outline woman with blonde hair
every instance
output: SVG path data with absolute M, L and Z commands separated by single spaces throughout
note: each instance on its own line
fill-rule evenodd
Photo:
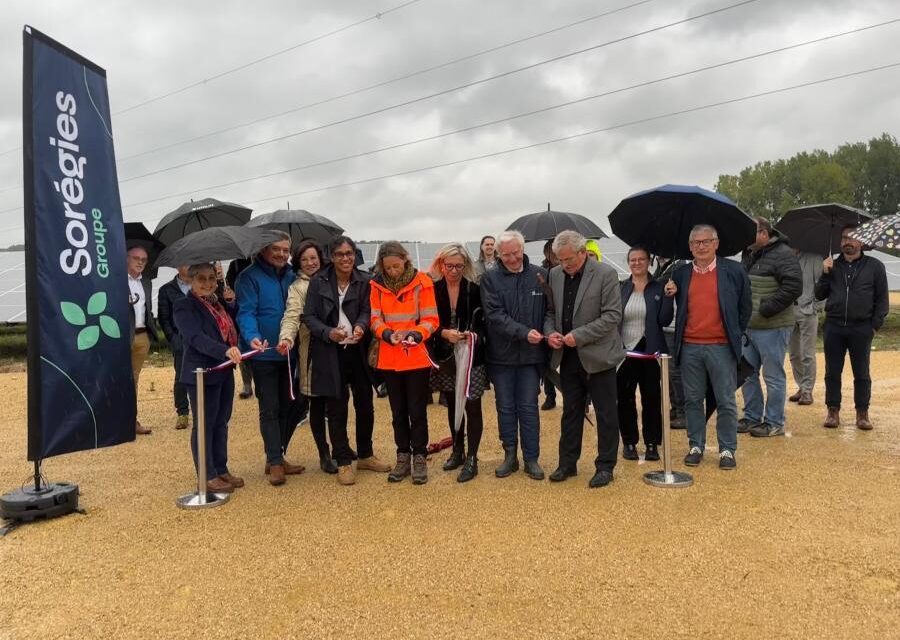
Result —
M 487 387 L 487 375 L 484 359 L 484 319 L 479 286 L 474 282 L 473 262 L 464 246 L 455 242 L 446 245 L 439 250 L 431 266 L 431 274 L 436 280 L 434 287 L 436 303 L 440 326 L 429 342 L 429 348 L 439 368 L 431 372 L 431 385 L 434 390 L 448 393 L 448 421 L 453 439 L 452 454 L 442 467 L 447 471 L 463 467 L 456 481 L 465 483 L 478 475 L 477 454 L 483 430 L 481 397 Z M 456 391 L 456 364 L 454 347 L 457 343 L 468 338 L 469 332 L 475 335 L 469 393 L 465 405 L 465 413 L 458 433 L 453 433 L 456 417 L 455 397 Z M 468 453 L 464 448 L 468 435 Z
M 397 454 L 396 465 L 387 478 L 392 482 L 398 482 L 411 474 L 413 484 L 427 483 L 427 468 L 426 459 L 428 439 L 427 398 L 430 393 L 429 382 L 431 362 L 424 342 L 438 329 L 439 322 L 435 302 L 433 282 L 429 276 L 416 270 L 411 263 L 407 250 L 398 241 L 387 241 L 379 247 L 376 264 L 377 274 L 370 284 L 371 330 L 374 339 L 378 340 L 377 353 L 373 354 L 374 366 L 382 372 L 387 387 Z

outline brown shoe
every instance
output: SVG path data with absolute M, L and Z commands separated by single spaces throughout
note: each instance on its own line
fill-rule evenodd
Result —
M 285 473 L 285 469 L 284 465 L 267 465 L 268 469 L 267 471 L 270 475 L 269 481 L 272 486 L 279 486 L 285 484 L 286 480 Z
M 216 477 L 207 482 L 207 491 L 215 493 L 233 493 L 234 488 L 231 484 L 220 477 Z
M 342 485 L 347 486 L 355 484 L 355 474 L 352 465 L 346 465 L 344 466 L 339 466 L 337 476 L 338 483 Z
M 870 421 L 868 415 L 868 410 L 856 410 L 856 425 L 860 430 L 864 430 L 868 431 L 873 429 L 873 425 Z
M 289 463 L 285 460 L 283 464 L 284 468 L 285 475 L 296 475 L 304 473 L 305 469 L 305 466 L 297 464 L 297 465 Z
M 840 424 L 839 412 L 839 408 L 832 407 L 828 407 L 828 413 L 823 425 L 826 428 L 838 428 Z
M 788 397 L 788 400 L 792 402 L 799 402 L 802 396 L 802 392 L 799 390 L 795 392 L 795 393 Z
M 813 398 L 812 393 L 808 391 L 803 391 L 805 392 L 801 392 L 799 400 L 797 401 L 798 405 L 807 406 L 813 404 Z
M 427 471 L 427 465 L 426 456 L 422 454 L 417 454 L 413 456 L 412 469 L 411 475 L 413 484 L 419 485 L 427 483 L 428 478 Z
M 144 428 L 139 421 L 136 420 L 135 426 L 135 430 L 136 434 L 141 435 L 147 435 L 152 433 L 152 428 Z
M 235 488 L 241 488 L 245 486 L 245 481 L 241 478 L 228 473 L 225 474 L 222 474 L 218 477 L 228 483 Z
M 390 472 L 388 476 L 388 482 L 399 482 L 411 474 L 411 454 L 407 453 L 398 453 L 396 465 Z
M 356 470 L 359 471 L 365 470 L 383 473 L 391 472 L 391 466 L 388 464 L 382 461 L 374 455 L 364 458 L 358 458 Z
M 190 425 L 190 417 L 187 415 L 178 415 L 176 420 L 175 429 L 180 430 L 187 429 Z

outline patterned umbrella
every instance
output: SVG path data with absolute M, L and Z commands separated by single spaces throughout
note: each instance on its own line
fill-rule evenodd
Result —
M 851 232 L 851 236 L 870 248 L 895 255 L 900 257 L 900 213 L 896 213 L 877 218 L 860 226 Z

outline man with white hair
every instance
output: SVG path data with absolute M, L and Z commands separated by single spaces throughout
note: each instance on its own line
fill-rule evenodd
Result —
M 544 270 L 531 264 L 524 252 L 524 237 L 518 231 L 504 231 L 497 239 L 499 263 L 495 269 L 485 272 L 480 281 L 482 301 L 487 323 L 487 362 L 491 381 L 494 385 L 500 435 L 505 453 L 504 462 L 494 471 L 497 477 L 507 477 L 519 469 L 517 454 L 520 436 L 526 476 L 541 481 L 545 475 L 538 462 L 540 422 L 538 408 L 539 387 L 547 356 L 542 333 L 546 304 L 541 278 L 545 276 Z
M 151 279 L 142 275 L 148 263 L 148 252 L 143 246 L 135 245 L 127 250 L 127 265 L 130 311 L 131 360 L 136 396 L 138 395 L 140 373 L 149 353 L 151 346 L 158 344 L 157 324 L 153 313 L 152 288 Z M 151 428 L 143 426 L 137 419 L 135 425 L 136 434 L 146 435 L 151 433 Z
M 607 264 L 588 259 L 585 236 L 568 230 L 557 234 L 552 248 L 561 263 L 550 271 L 549 282 L 553 302 L 546 315 L 544 329 L 549 345 L 553 349 L 551 369 L 560 368 L 560 388 L 564 402 L 559 447 L 559 466 L 550 476 L 551 481 L 559 482 L 577 474 L 577 462 L 581 453 L 584 418 L 583 408 L 590 397 L 595 410 L 598 446 L 594 475 L 589 483 L 590 488 L 604 487 L 612 481 L 617 458 L 619 435 L 616 368 L 625 357 L 619 326 L 622 317 L 620 287 L 615 269 Z

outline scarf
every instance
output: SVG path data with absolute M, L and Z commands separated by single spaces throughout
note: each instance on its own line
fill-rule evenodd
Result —
M 215 321 L 223 340 L 229 347 L 233 347 L 237 345 L 238 338 L 236 329 L 232 320 L 224 308 L 218 301 L 217 297 L 214 293 L 208 296 L 195 296 L 204 306 L 210 313 Z
M 391 278 L 385 273 L 383 274 L 384 284 L 390 291 L 396 295 L 400 290 L 411 282 L 416 275 L 416 269 L 412 266 L 411 262 L 407 262 L 406 268 L 404 270 L 401 275 L 396 278 Z

